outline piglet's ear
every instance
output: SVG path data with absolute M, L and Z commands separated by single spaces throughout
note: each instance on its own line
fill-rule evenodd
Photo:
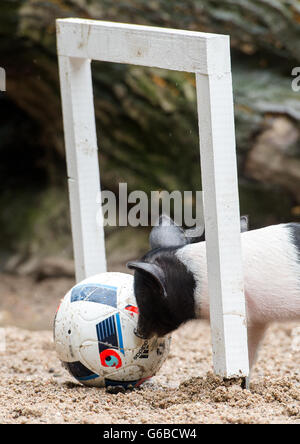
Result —
M 174 221 L 167 216 L 163 215 L 159 217 L 158 226 L 154 226 L 150 234 L 149 240 L 151 249 L 169 247 L 178 247 L 186 244 L 187 243 L 185 236 L 184 230 L 180 227 L 174 223 Z
M 149 276 L 155 280 L 159 285 L 160 286 L 165 297 L 167 296 L 167 293 L 165 287 L 165 278 L 163 270 L 157 265 L 155 264 L 148 263 L 141 261 L 133 261 L 127 263 L 127 267 L 130 269 L 134 269 L 136 271 L 147 274 Z

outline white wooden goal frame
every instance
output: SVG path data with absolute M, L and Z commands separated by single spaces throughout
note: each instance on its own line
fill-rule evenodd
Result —
M 132 64 L 195 73 L 196 79 L 200 141 L 202 181 L 204 200 L 211 324 L 214 366 L 216 374 L 226 378 L 248 376 L 249 371 L 245 301 L 243 283 L 238 190 L 231 67 L 229 37 L 222 35 L 100 21 L 70 18 L 57 20 L 57 40 L 69 185 L 72 229 L 77 280 L 106 270 L 104 229 L 96 223 L 96 197 L 99 193 L 100 186 L 91 71 L 91 60 Z
M 0 67 L 0 92 L 2 92 L 6 91 L 6 73 L 4 68 Z

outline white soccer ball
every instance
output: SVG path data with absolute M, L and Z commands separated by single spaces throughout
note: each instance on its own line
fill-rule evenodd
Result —
M 91 386 L 105 386 L 110 389 L 121 387 L 125 389 L 136 387 L 154 375 L 160 368 L 168 355 L 170 343 L 170 337 L 159 338 L 154 337 L 149 340 L 142 340 L 133 333 L 137 325 L 138 311 L 133 289 L 133 276 L 128 274 L 111 272 L 96 275 L 85 280 L 75 286 L 67 293 L 59 307 L 54 322 L 54 338 L 56 350 L 63 364 L 74 377 L 83 384 Z

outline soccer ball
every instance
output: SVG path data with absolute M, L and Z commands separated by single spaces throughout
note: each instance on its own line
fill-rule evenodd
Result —
M 57 353 L 63 364 L 74 378 L 86 385 L 101 387 L 105 386 L 111 390 L 119 388 L 125 389 L 137 387 L 156 373 L 160 368 L 168 355 L 170 343 L 170 337 L 159 338 L 154 337 L 149 340 L 140 339 L 133 333 L 137 325 L 138 311 L 133 289 L 133 276 L 122 273 L 109 272 L 96 275 L 83 281 L 72 288 L 63 299 L 57 311 L 54 323 L 54 340 Z

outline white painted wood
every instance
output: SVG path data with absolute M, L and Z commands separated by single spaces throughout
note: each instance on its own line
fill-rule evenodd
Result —
M 224 74 L 206 76 L 201 74 L 196 74 L 202 180 L 204 196 L 204 207 L 210 301 L 210 316 L 212 333 L 214 366 L 216 373 L 224 377 L 247 376 L 249 372 L 246 314 L 243 279 L 241 247 L 237 174 L 232 86 L 232 80 L 230 72 Z
M 4 68 L 0 67 L 0 91 L 4 92 L 5 90 L 6 92 L 6 73 Z
M 75 264 L 76 268 L 76 280 L 79 281 L 91 275 L 106 271 L 104 232 L 103 228 L 97 224 L 97 197 L 99 200 L 100 185 L 97 146 L 90 61 L 90 60 L 60 56 L 59 61 L 64 127 L 70 200 L 71 220 L 73 239 Z
M 74 19 L 57 19 L 58 47 L 58 54 L 73 57 L 89 58 L 95 60 L 122 63 L 127 63 L 144 66 L 156 67 L 181 71 L 206 73 L 223 72 L 230 72 L 230 58 L 228 61 L 229 36 L 213 34 L 178 30 L 101 21 Z M 214 51 L 208 51 L 208 47 Z
M 240 236 L 239 209 L 233 107 L 229 36 L 186 31 L 71 18 L 57 20 L 57 39 L 59 59 L 69 180 L 72 222 L 77 280 L 105 269 L 104 231 L 96 228 L 96 194 L 99 189 L 99 176 L 90 66 L 90 59 L 110 62 L 125 63 L 196 73 L 202 176 L 204 196 L 211 318 L 215 372 L 224 377 L 247 376 L 249 372 L 245 307 Z

